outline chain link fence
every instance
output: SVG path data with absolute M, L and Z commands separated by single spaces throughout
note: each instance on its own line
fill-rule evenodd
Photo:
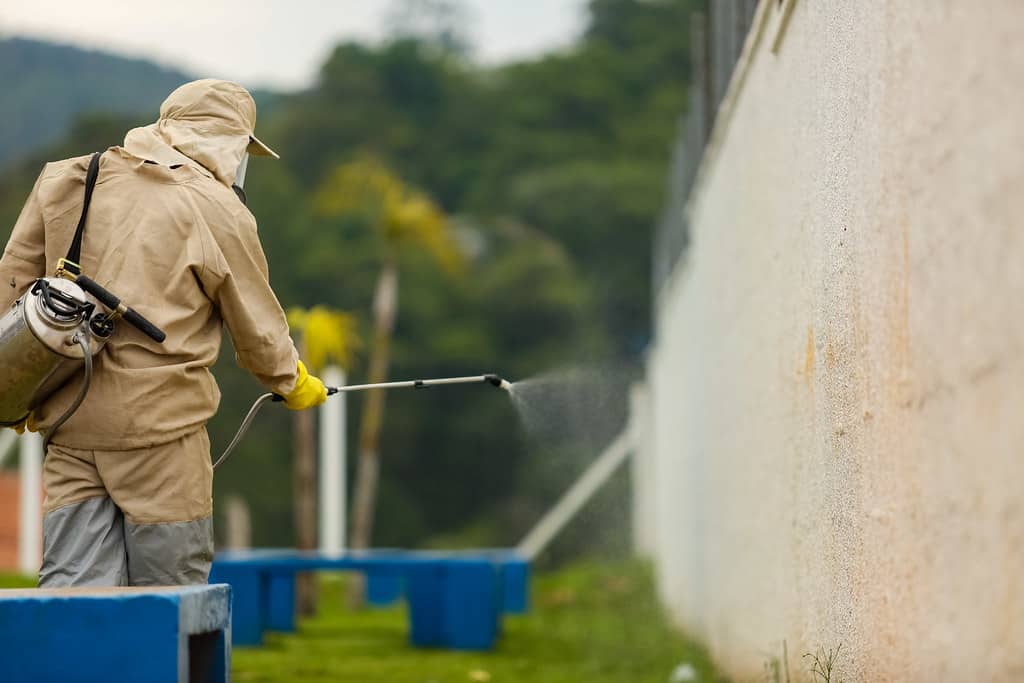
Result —
M 724 96 L 753 20 L 759 0 L 708 0 L 705 10 L 694 14 L 690 27 L 693 70 L 688 110 L 680 122 L 680 131 L 673 151 L 666 205 L 655 231 L 653 261 L 653 290 L 656 297 L 686 249 L 689 241 L 689 229 L 685 209 L 719 106 Z

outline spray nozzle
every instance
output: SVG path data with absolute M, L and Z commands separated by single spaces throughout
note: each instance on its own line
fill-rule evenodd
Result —
M 484 380 L 496 387 L 509 391 L 511 388 L 511 383 L 495 374 L 489 374 L 484 376 Z

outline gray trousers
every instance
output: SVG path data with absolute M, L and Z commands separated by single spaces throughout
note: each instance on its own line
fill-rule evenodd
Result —
M 199 584 L 207 582 L 213 556 L 212 509 L 212 470 L 208 438 L 204 428 L 173 441 L 138 449 L 107 451 L 82 449 L 51 443 L 43 467 L 43 480 L 46 493 L 46 514 L 43 526 L 43 562 L 40 572 L 40 587 L 103 586 L 142 586 Z
M 193 521 L 135 525 L 126 521 L 122 512 L 109 497 L 97 497 L 56 509 L 46 515 L 43 527 L 43 559 L 38 585 L 43 588 L 73 587 L 146 586 L 202 584 L 207 582 L 213 556 L 212 521 L 210 517 Z

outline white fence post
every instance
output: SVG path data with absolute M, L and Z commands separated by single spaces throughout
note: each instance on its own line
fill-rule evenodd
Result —
M 0 466 L 2 466 L 11 452 L 13 451 L 17 437 L 13 431 L 6 429 L 0 429 Z
M 39 572 L 41 558 L 42 512 L 41 492 L 42 448 L 43 439 L 39 434 L 27 432 L 21 438 L 20 459 L 18 564 L 19 570 L 26 575 L 35 575 Z
M 320 507 L 319 542 L 321 552 L 329 554 L 340 554 L 345 548 L 346 513 L 347 509 L 346 490 L 346 394 L 342 392 L 329 398 L 320 408 L 320 449 L 319 494 Z M 346 381 L 345 372 L 338 366 L 329 366 L 324 370 L 323 380 L 327 386 L 343 386 Z
M 652 438 L 652 419 L 648 386 L 643 383 L 636 383 L 630 389 L 630 417 L 634 450 L 631 462 L 632 468 L 632 500 L 633 517 L 632 524 L 634 552 L 641 556 L 649 556 L 654 550 L 654 518 L 653 509 L 654 491 Z

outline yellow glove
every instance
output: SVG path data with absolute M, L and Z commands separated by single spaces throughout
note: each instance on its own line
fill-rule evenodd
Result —
M 320 379 L 309 374 L 303 362 L 298 361 L 298 377 L 294 389 L 284 397 L 286 407 L 292 410 L 302 410 L 320 405 L 326 401 L 328 395 L 326 387 Z

